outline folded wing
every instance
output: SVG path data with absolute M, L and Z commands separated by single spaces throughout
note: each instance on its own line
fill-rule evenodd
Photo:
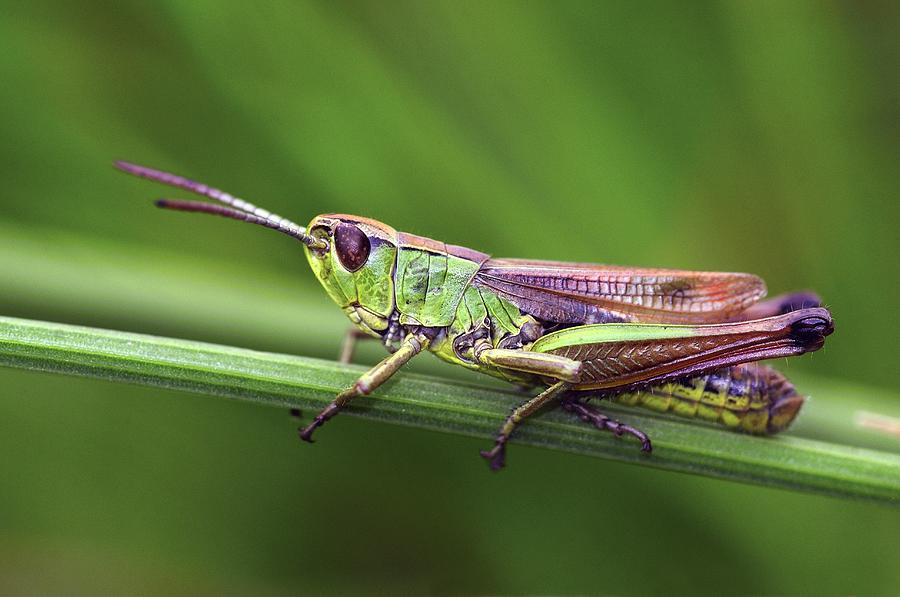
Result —
M 637 268 L 590 264 L 510 259 L 489 259 L 478 272 L 472 282 L 497 293 L 524 311 L 544 321 L 583 324 L 616 322 L 679 323 L 700 323 L 726 320 L 737 316 L 766 294 L 765 284 L 759 277 L 749 274 Z

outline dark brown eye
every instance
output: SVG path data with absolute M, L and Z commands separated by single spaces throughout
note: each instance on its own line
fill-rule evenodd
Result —
M 349 271 L 353 272 L 361 268 L 366 262 L 370 252 L 370 242 L 368 238 L 360 229 L 353 225 L 341 222 L 337 225 L 334 235 L 335 249 L 341 264 Z

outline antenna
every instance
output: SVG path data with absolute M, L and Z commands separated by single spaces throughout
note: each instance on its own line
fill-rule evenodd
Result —
M 277 230 L 299 240 L 312 249 L 324 250 L 328 248 L 328 243 L 321 239 L 317 239 L 306 233 L 306 229 L 289 220 L 218 189 L 174 174 L 123 161 L 115 161 L 114 166 L 120 170 L 129 174 L 192 192 L 225 204 L 231 208 L 200 202 L 163 199 L 156 202 L 157 207 L 181 211 L 199 212 L 212 214 L 260 225 Z
M 276 230 L 299 240 L 312 248 L 327 250 L 328 245 L 323 241 L 316 239 L 305 233 L 303 229 L 288 221 L 277 221 L 269 218 L 265 218 L 249 213 L 228 207 L 197 201 L 160 199 L 155 202 L 156 207 L 179 211 L 207 213 L 259 225 Z

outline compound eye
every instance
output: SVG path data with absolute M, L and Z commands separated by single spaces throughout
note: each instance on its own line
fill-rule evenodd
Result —
M 361 268 L 367 261 L 371 248 L 369 239 L 359 228 L 351 224 L 341 222 L 337 225 L 334 235 L 335 248 L 340 262 L 349 272 L 353 272 Z

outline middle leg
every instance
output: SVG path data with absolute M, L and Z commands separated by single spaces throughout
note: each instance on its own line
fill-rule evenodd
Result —
M 571 385 L 566 382 L 558 382 L 533 398 L 515 408 L 504 423 L 495 439 L 495 447 L 490 450 L 481 451 L 481 456 L 489 461 L 491 469 L 497 471 L 505 465 L 505 454 L 506 444 L 511 434 L 520 422 L 537 411 L 551 400 L 566 392 Z

